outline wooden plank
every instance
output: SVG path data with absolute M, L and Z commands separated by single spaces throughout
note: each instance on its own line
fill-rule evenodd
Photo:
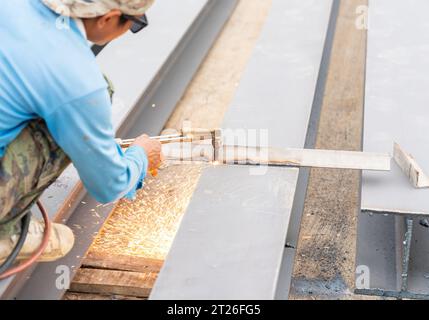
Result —
M 162 266 L 163 262 L 162 260 L 151 259 L 147 258 L 138 257 L 122 255 L 112 255 L 104 252 L 90 251 L 83 261 L 83 267 L 89 267 L 103 269 L 123 271 L 140 272 L 159 272 Z
M 266 165 L 278 165 L 321 168 L 344 169 L 363 170 L 386 171 L 390 171 L 391 158 L 389 154 L 366 153 L 360 152 L 333 150 L 290 149 L 270 148 L 263 148 L 259 149 L 253 148 L 239 148 L 232 147 L 230 151 L 226 150 L 227 154 L 232 154 L 237 153 L 233 157 L 229 156 L 224 161 L 228 163 L 235 161 L 239 162 L 244 161 L 251 163 Z
M 92 293 L 110 295 L 119 295 L 141 297 L 145 298 L 148 297 L 153 287 L 158 273 L 147 272 L 149 273 L 144 273 L 120 271 L 80 268 L 77 273 L 70 287 L 70 291 L 88 293 Z
M 421 167 L 413 157 L 413 156 L 407 153 L 403 150 L 399 144 L 395 143 L 394 148 L 394 159 L 396 163 L 401 169 L 408 178 L 413 186 L 418 189 L 429 188 L 429 178 Z
M 128 296 L 114 295 L 109 295 L 93 294 L 74 292 L 68 292 L 63 296 L 63 300 L 76 301 L 87 301 L 89 300 L 94 301 L 101 300 L 99 301 L 108 300 L 141 300 L 147 300 L 146 298 L 132 297 Z
M 258 165 L 262 165 L 292 167 L 303 167 L 358 170 L 379 171 L 390 171 L 391 167 L 391 156 L 386 153 L 376 153 L 336 150 L 322 150 L 286 148 L 275 148 L 253 147 L 225 145 L 219 151 L 219 157 L 217 162 L 225 164 Z M 213 146 L 209 143 L 204 145 L 187 143 L 182 144 L 164 145 L 163 150 L 166 159 L 174 161 L 213 161 Z

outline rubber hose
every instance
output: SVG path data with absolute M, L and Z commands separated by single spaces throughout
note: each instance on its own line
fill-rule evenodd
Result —
M 38 200 L 37 205 L 42 214 L 45 224 L 44 233 L 43 238 L 41 244 L 37 250 L 31 255 L 29 259 L 15 267 L 13 267 L 6 271 L 0 273 L 0 281 L 14 275 L 25 270 L 33 265 L 43 253 L 48 245 L 52 227 L 48 214 L 42 203 Z M 24 237 L 21 231 L 21 236 L 25 238 L 28 232 L 29 222 L 31 220 L 31 216 L 32 215 L 28 214 L 25 221 L 28 225 Z M 25 239 L 22 241 L 25 242 Z

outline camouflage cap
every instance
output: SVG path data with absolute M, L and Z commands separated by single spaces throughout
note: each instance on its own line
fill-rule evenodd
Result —
M 103 15 L 114 9 L 118 9 L 125 14 L 137 16 L 145 13 L 155 0 L 41 0 L 45 5 L 57 13 L 65 16 L 69 16 L 73 18 L 91 18 Z

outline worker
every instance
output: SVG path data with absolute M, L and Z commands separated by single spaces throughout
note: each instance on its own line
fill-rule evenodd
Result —
M 115 132 L 112 122 L 111 98 L 109 94 L 109 85 L 102 73 L 91 50 L 91 44 L 104 45 L 131 30 L 135 33 L 146 27 L 145 13 L 155 0 L 24 0 L 20 1 L 2 1 L 0 12 L 0 264 L 10 256 L 21 233 L 21 222 L 42 194 L 60 175 L 67 166 L 72 162 L 89 194 L 102 203 L 110 203 L 126 196 L 133 197 L 137 189 L 141 188 L 147 173 L 158 169 L 162 160 L 161 144 L 145 135 L 139 137 L 125 153 L 115 141 Z M 38 261 L 54 261 L 66 255 L 73 247 L 74 237 L 72 232 L 66 225 L 54 224 L 48 246 Z M 32 218 L 26 240 L 17 260 L 23 260 L 39 247 L 43 240 L 44 223 Z

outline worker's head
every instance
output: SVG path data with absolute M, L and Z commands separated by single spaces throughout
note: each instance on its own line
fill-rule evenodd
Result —
M 81 18 L 84 23 L 88 38 L 92 42 L 96 44 L 102 45 L 119 37 L 131 29 L 135 32 L 143 28 L 147 23 L 144 15 L 148 8 L 153 4 L 154 0 L 42 0 L 48 7 L 59 14 L 75 18 Z

